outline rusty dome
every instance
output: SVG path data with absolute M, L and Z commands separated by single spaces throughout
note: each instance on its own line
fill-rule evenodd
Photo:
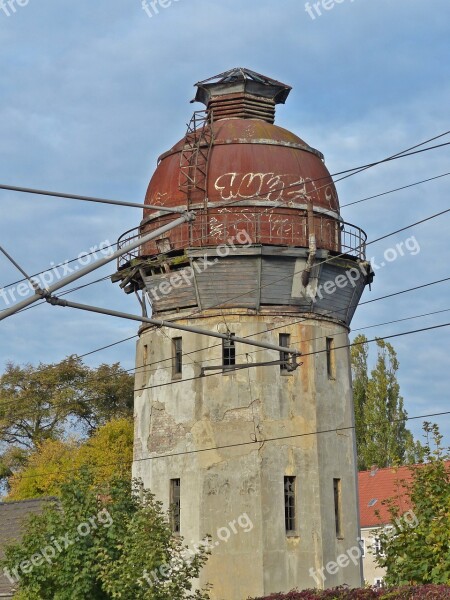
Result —
M 206 104 L 206 110 L 195 112 L 184 137 L 158 159 L 158 164 L 149 184 L 145 204 L 195 211 L 196 219 L 173 230 L 163 239 L 148 243 L 140 250 L 140 257 L 155 257 L 162 253 L 181 253 L 187 248 L 218 246 L 236 235 L 244 227 L 255 244 L 300 248 L 308 247 L 310 231 L 313 225 L 316 248 L 341 253 L 352 247 L 346 240 L 344 224 L 340 216 L 338 195 L 322 154 L 293 133 L 274 124 L 276 104 L 285 103 L 291 88 L 287 85 L 244 68 L 236 68 L 196 84 L 197 92 L 194 100 Z M 148 233 L 173 220 L 177 216 L 146 208 L 139 229 L 140 234 Z M 132 232 L 126 232 L 122 242 L 130 239 Z

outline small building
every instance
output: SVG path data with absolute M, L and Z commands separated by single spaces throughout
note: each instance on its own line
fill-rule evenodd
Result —
M 0 502 L 0 560 L 3 560 L 5 556 L 5 547 L 19 540 L 24 530 L 24 526 L 29 516 L 35 514 L 40 514 L 45 504 L 55 500 L 52 498 L 43 498 L 39 499 L 34 499 L 10 502 Z M 16 586 L 13 578 L 6 575 L 3 569 L 0 569 L 0 599 L 12 599 Z
M 413 479 L 409 466 L 398 467 L 380 468 L 374 467 L 370 470 L 359 472 L 359 492 L 361 539 L 363 563 L 363 575 L 365 582 L 372 586 L 378 587 L 382 585 L 387 571 L 376 564 L 376 556 L 382 554 L 383 550 L 380 541 L 379 535 L 383 529 L 401 528 L 405 526 L 412 527 L 416 518 L 412 509 L 409 497 L 401 481 L 409 482 Z M 392 523 L 392 519 L 387 507 L 383 501 L 393 497 L 399 497 L 398 504 L 400 511 L 400 516 L 397 523 Z

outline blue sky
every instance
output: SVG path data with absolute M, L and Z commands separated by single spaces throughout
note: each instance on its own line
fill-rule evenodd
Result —
M 301 0 L 270 1 L 266 0 L 178 0 L 150 17 L 142 10 L 141 0 L 64 3 L 53 0 L 30 0 L 26 6 L 0 12 L 0 44 L 3 64 L 0 73 L 0 183 L 141 202 L 158 156 L 182 137 L 193 109 L 194 82 L 241 65 L 288 83 L 294 88 L 285 106 L 278 107 L 276 123 L 293 131 L 323 153 L 331 173 L 386 157 L 450 129 L 449 38 L 447 28 L 450 15 L 449 0 L 343 0 L 312 20 Z M 140 209 L 93 205 L 0 191 L 0 243 L 31 273 L 42 271 L 107 240 L 113 243 L 122 232 L 139 224 Z M 72 353 L 81 354 L 136 333 L 134 323 L 43 305 L 1 322 L 0 362 L 55 362 Z M 400 362 L 399 380 L 409 416 L 447 410 L 450 366 L 447 328 L 393 340 Z M 366 290 L 363 301 L 449 276 L 448 214 L 370 247 L 369 255 L 381 264 L 385 251 L 414 235 L 421 252 L 405 254 L 377 271 L 372 291 Z M 445 178 L 342 209 L 343 218 L 364 228 L 372 239 L 449 207 L 450 178 Z M 375 168 L 337 184 L 341 205 L 450 171 L 450 149 L 442 148 Z M 354 328 L 450 308 L 448 282 L 360 307 L 352 324 Z M 136 302 L 107 281 L 72 294 L 69 298 L 136 313 Z M 369 337 L 387 335 L 450 321 L 450 312 L 366 331 Z M 90 364 L 119 361 L 128 369 L 134 366 L 134 340 L 87 358 Z M 0 256 L 0 287 L 6 289 L 21 276 Z M 450 443 L 450 417 L 434 418 Z M 111 267 L 90 276 L 87 281 L 112 273 Z M 420 436 L 420 421 L 408 424 Z

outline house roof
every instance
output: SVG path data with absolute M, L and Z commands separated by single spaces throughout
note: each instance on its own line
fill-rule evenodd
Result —
M 402 482 L 410 482 L 412 479 L 412 473 L 408 466 L 398 467 L 383 468 L 379 469 L 375 467 L 370 470 L 359 472 L 359 493 L 360 523 L 362 528 L 373 527 L 378 527 L 390 523 L 392 519 L 386 506 L 382 504 L 382 501 L 393 497 L 398 497 L 398 505 L 401 513 L 408 511 L 411 507 L 410 501 Z M 377 517 L 376 510 L 380 513 L 380 518 Z M 447 461 L 447 465 L 450 469 L 450 461 Z
M 27 517 L 32 514 L 37 514 L 41 513 L 45 504 L 57 500 L 53 498 L 42 498 L 40 499 L 33 499 L 21 501 L 7 502 L 0 502 L 0 559 L 4 559 L 4 552 L 5 546 L 21 538 Z M 0 598 L 12 598 L 12 585 L 1 569 L 0 574 Z

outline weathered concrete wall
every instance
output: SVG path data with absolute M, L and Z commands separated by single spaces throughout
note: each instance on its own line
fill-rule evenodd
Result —
M 181 478 L 181 533 L 187 543 L 197 543 L 207 534 L 211 534 L 215 545 L 212 555 L 202 574 L 200 584 L 213 583 L 213 600 L 244 600 L 250 596 L 317 586 L 310 569 L 320 569 L 357 544 L 358 521 L 352 399 L 348 348 L 336 349 L 334 355 L 335 379 L 328 378 L 326 353 L 308 354 L 325 350 L 327 337 L 333 338 L 336 348 L 348 342 L 347 329 L 339 323 L 316 317 L 299 322 L 299 316 L 280 316 L 276 309 L 256 315 L 231 309 L 219 314 L 179 322 L 215 331 L 224 331 L 224 319 L 230 331 L 241 337 L 250 336 L 278 345 L 278 333 L 291 334 L 291 345 L 303 351 L 302 364 L 293 374 L 281 374 L 279 366 L 258 367 L 230 372 L 207 372 L 206 377 L 198 378 L 201 366 L 222 365 L 221 340 L 183 332 L 183 373 L 181 382 L 172 380 L 172 338 L 181 336 L 174 330 L 143 330 L 137 348 L 137 367 L 141 367 L 146 355 L 147 367 L 136 372 L 136 388 L 145 388 L 135 395 L 135 461 L 133 470 L 168 508 L 170 479 Z M 285 535 L 283 476 L 297 477 L 297 532 Z M 360 564 L 349 561 L 349 565 L 333 574 L 322 570 L 323 576 L 317 575 L 321 588 L 346 583 L 355 587 L 361 584 Z M 237 363 L 279 360 L 278 352 L 236 344 Z M 333 478 L 342 479 L 342 538 L 336 538 L 333 484 Z M 182 454 L 149 460 L 142 459 L 176 453 Z

